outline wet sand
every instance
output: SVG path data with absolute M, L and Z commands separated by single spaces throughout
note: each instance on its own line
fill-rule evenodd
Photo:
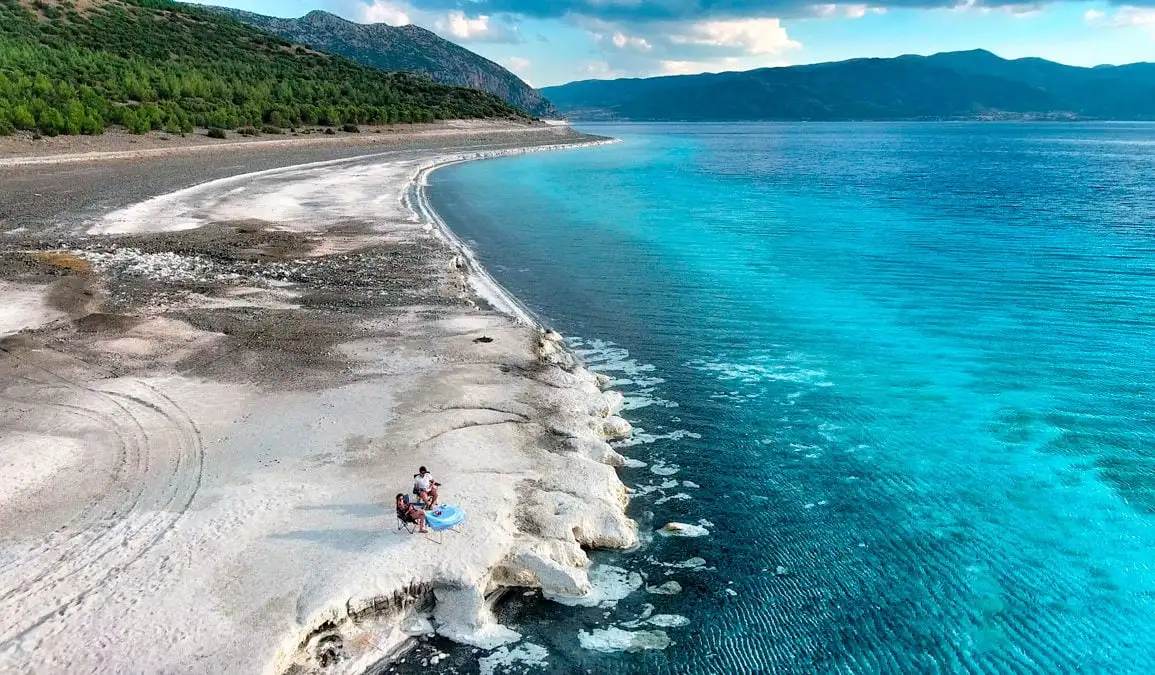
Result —
M 0 294 L 0 545 L 0 670 L 112 672 L 359 672 L 388 658 L 411 635 L 432 631 L 478 646 L 495 646 L 518 637 L 492 621 L 483 599 L 501 586 L 532 586 L 565 596 L 589 592 L 584 547 L 632 547 L 637 526 L 623 514 L 627 495 L 613 468 L 622 459 L 605 441 L 629 432 L 615 413 L 622 401 L 567 353 L 558 336 L 495 311 L 475 294 L 486 276 L 426 212 L 414 177 L 434 164 L 529 146 L 587 143 L 595 139 L 553 128 L 408 140 L 393 147 L 324 147 L 234 150 L 225 158 L 198 154 L 0 169 Z M 469 521 L 441 542 L 397 530 L 392 495 L 409 491 L 418 464 L 428 465 L 443 484 L 443 501 L 463 507 Z

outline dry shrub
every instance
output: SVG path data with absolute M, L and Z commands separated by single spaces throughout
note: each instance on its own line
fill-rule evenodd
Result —
M 86 261 L 76 256 L 69 253 L 56 251 L 42 251 L 33 254 L 33 259 L 42 264 L 57 270 L 63 271 L 73 274 L 88 274 L 92 272 L 91 265 Z

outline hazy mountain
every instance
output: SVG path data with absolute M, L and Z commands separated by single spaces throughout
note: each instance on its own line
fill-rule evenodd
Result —
M 1109 119 L 1155 119 L 1155 64 L 1143 63 L 1124 66 L 1072 67 L 1036 58 L 1007 60 L 982 50 L 922 56 L 905 56 L 888 59 L 867 59 L 726 73 L 601 81 L 581 81 L 542 90 L 564 114 L 577 119 L 664 120 L 803 120 L 1070 117 Z
M 423 74 L 438 82 L 473 88 L 494 94 L 520 108 L 540 117 L 557 116 L 557 111 L 542 95 L 502 66 L 415 25 L 359 24 L 322 11 L 314 11 L 301 18 L 283 19 L 232 9 L 214 7 L 213 9 L 293 42 L 343 56 L 361 64 L 388 71 L 399 71 Z

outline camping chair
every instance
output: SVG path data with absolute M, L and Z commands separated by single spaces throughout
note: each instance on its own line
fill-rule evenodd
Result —
M 406 512 L 402 512 L 398 510 L 396 514 L 398 525 L 397 530 L 405 529 L 409 534 L 414 534 L 417 530 L 418 522 Z M 413 506 L 414 504 L 408 497 L 404 497 L 403 502 L 408 506 Z
M 411 534 L 417 533 L 417 522 L 412 518 L 407 515 L 403 516 L 401 514 L 397 514 L 397 531 L 404 530 Z

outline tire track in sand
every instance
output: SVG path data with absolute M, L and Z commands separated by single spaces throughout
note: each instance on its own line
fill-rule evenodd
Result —
M 171 398 L 146 381 L 125 378 L 105 381 L 101 386 L 86 386 L 7 353 L 21 372 L 13 381 L 34 385 L 36 389 L 9 383 L 0 393 L 0 398 L 33 409 L 53 412 L 29 431 L 50 436 L 65 416 L 80 419 L 101 430 L 106 443 L 99 451 L 112 457 L 106 487 L 51 533 L 16 553 L 0 571 L 0 647 L 26 636 L 30 631 L 70 612 L 99 590 L 104 581 L 130 567 L 169 533 L 186 512 L 200 485 L 203 469 L 203 443 L 199 429 L 185 410 Z M 67 403 L 54 401 L 63 388 L 73 400 Z

